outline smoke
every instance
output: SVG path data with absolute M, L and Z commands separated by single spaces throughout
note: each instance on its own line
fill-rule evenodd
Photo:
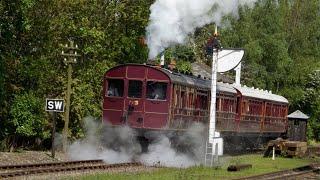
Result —
M 55 132 L 54 143 L 53 142 L 54 149 L 57 149 L 55 150 L 60 149 L 58 150 L 62 149 L 63 145 L 62 144 L 63 139 L 62 136 L 63 138 L 62 134 L 61 134 L 57 132 Z
M 205 132 L 202 124 L 196 123 L 191 126 L 185 133 L 179 135 L 175 133 L 170 134 L 150 133 L 146 137 L 152 139 L 147 152 L 143 152 L 137 139 L 137 132 L 129 127 L 113 128 L 107 124 L 96 123 L 93 118 L 85 118 L 84 123 L 86 131 L 86 137 L 71 144 L 68 150 L 68 155 L 71 160 L 103 159 L 107 164 L 138 161 L 148 165 L 158 165 L 172 167 L 187 167 L 200 164 L 203 160 L 204 146 L 204 139 L 203 132 Z
M 199 123 L 193 123 L 187 130 L 187 131 L 182 134 L 173 133 L 166 136 L 164 135 L 159 135 L 149 147 L 149 152 L 140 156 L 139 160 L 145 164 L 150 165 L 159 165 L 169 167 L 179 167 L 181 168 L 198 165 L 204 160 L 205 145 L 205 141 L 204 126 Z
M 152 59 L 156 56 L 166 48 L 172 45 L 178 44 L 182 44 L 185 42 L 187 35 L 193 33 L 197 27 L 201 27 L 207 24 L 214 22 L 219 25 L 222 17 L 224 15 L 231 13 L 237 16 L 237 9 L 239 5 L 247 4 L 249 6 L 254 4 L 255 0 L 196 0 L 157 0 L 151 5 L 150 9 L 151 13 L 149 19 L 149 24 L 146 29 L 147 33 L 147 42 L 149 50 L 149 59 Z
M 68 150 L 68 154 L 71 159 L 74 160 L 103 159 L 107 163 L 111 164 L 116 163 L 131 162 L 133 157 L 136 153 L 141 151 L 139 144 L 135 140 L 135 132 L 128 127 L 116 128 L 116 129 L 106 124 L 101 125 L 101 123 L 95 122 L 94 118 L 90 117 L 84 118 L 84 126 L 86 131 L 86 135 L 84 139 L 78 140 L 71 144 Z
M 171 144 L 169 138 L 165 136 L 161 136 L 156 142 L 156 143 L 150 145 L 148 151 L 149 149 L 149 153 L 145 154 L 142 154 L 139 160 L 145 164 L 150 165 L 158 165 L 170 167 L 187 167 L 191 166 L 196 165 L 199 163 L 186 154 L 181 153 L 177 152 L 172 148 L 171 149 Z

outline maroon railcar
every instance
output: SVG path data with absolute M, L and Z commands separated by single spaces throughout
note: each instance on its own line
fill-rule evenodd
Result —
M 127 64 L 115 67 L 106 72 L 104 77 L 103 116 L 104 121 L 114 126 L 118 126 L 127 125 L 138 130 L 149 131 L 179 131 L 184 130 L 190 126 L 193 122 L 200 122 L 207 125 L 209 120 L 210 90 L 211 84 L 211 80 L 196 77 L 172 72 L 163 68 L 145 65 Z M 218 82 L 217 85 L 217 117 L 216 128 L 224 137 L 235 136 L 248 136 L 259 137 L 266 136 L 277 137 L 286 132 L 287 126 L 288 101 L 283 97 L 267 91 L 236 85 Z
M 104 80 L 103 120 L 112 124 L 113 125 L 128 125 L 133 128 L 154 129 L 164 129 L 168 124 L 169 120 L 172 85 L 170 77 L 165 73 L 159 69 L 153 67 L 142 65 L 122 65 L 110 69 L 105 75 Z M 159 95 L 156 97 L 156 92 Z

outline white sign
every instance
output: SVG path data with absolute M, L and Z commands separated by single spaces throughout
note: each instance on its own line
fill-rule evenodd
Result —
M 64 112 L 64 100 L 62 99 L 46 99 L 46 111 Z

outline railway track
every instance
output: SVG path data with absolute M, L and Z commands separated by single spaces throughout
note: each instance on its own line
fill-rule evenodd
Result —
M 311 164 L 309 165 L 300 167 L 288 170 L 286 170 L 259 175 L 242 178 L 236 179 L 239 180 L 257 180 L 255 179 L 264 180 L 277 180 L 284 179 L 288 180 L 303 179 L 319 179 L 320 177 L 320 164 Z
M 101 160 L 86 160 L 82 161 L 72 161 L 60 162 L 50 163 L 32 164 L 10 165 L 4 166 L 0 166 L 0 179 L 5 178 L 11 178 L 21 176 L 36 175 L 52 173 L 63 172 L 83 171 L 88 170 L 101 170 L 118 168 L 122 168 L 136 166 L 140 166 L 143 164 L 137 163 L 126 163 L 110 164 L 106 164 Z

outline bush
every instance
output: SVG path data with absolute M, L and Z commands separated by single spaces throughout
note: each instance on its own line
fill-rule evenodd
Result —
M 46 114 L 44 110 L 44 106 L 45 104 L 44 100 L 37 97 L 32 93 L 28 92 L 26 93 L 15 95 L 10 113 L 12 121 L 11 122 L 14 128 L 15 134 L 21 137 L 30 138 L 38 138 L 45 139 L 50 137 L 50 131 L 48 126 L 48 122 L 46 118 Z

